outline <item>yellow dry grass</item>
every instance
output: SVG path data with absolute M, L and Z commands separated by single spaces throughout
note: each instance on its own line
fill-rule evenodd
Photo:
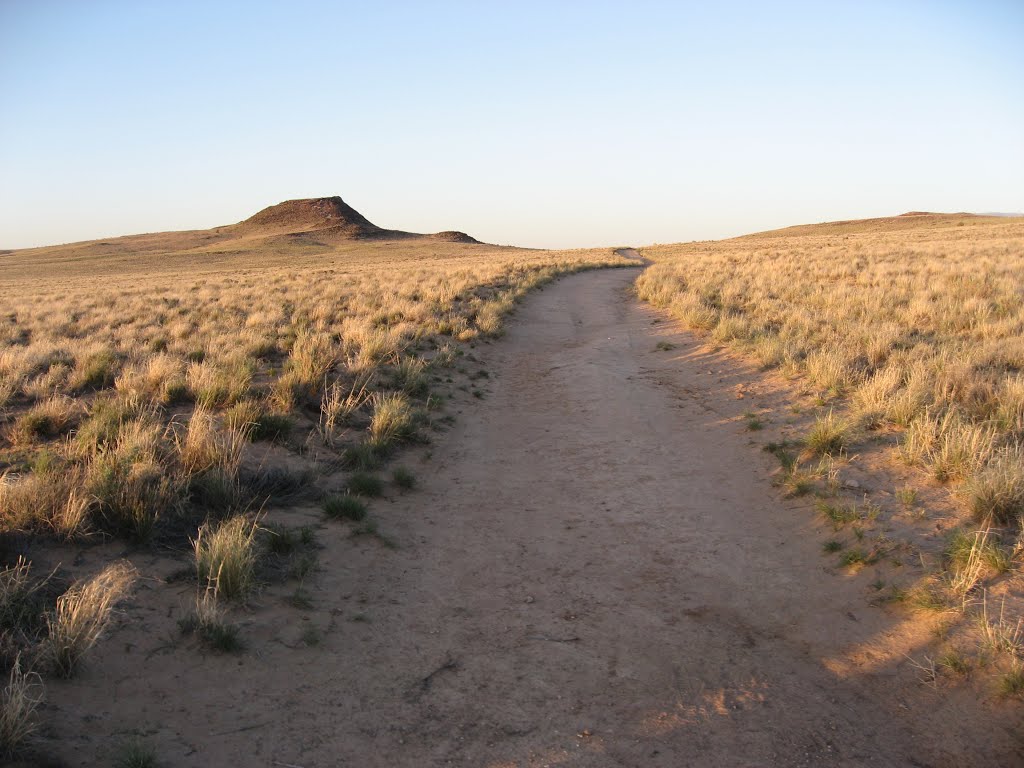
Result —
M 640 297 L 668 310 L 684 322 L 782 372 L 801 378 L 824 400 L 846 408 L 851 423 L 875 430 L 889 428 L 902 431 L 903 458 L 926 469 L 938 482 L 964 482 L 961 493 L 980 521 L 1015 525 L 1024 511 L 1024 467 L 1005 458 L 1020 455 L 1024 424 L 1024 220 L 956 215 L 914 215 L 881 220 L 798 227 L 723 241 L 647 248 L 643 254 L 656 262 L 636 283 Z
M 159 490 L 161 515 L 172 504 L 162 490 L 172 487 L 187 493 L 190 480 L 217 467 L 229 444 L 233 469 L 240 460 L 239 432 L 259 434 L 260 419 L 295 419 L 315 429 L 323 411 L 328 418 L 317 439 L 338 450 L 364 439 L 382 443 L 380 414 L 370 429 L 371 403 L 393 401 L 391 390 L 422 391 L 426 365 L 451 363 L 453 345 L 500 333 L 501 318 L 523 293 L 560 273 L 624 262 L 609 251 L 550 252 L 418 239 L 318 243 L 308 237 L 229 237 L 211 233 L 169 233 L 14 252 L 4 256 L 0 287 L 5 302 L 0 322 L 0 467 L 8 467 L 0 489 L 0 529 L 60 530 L 71 536 L 89 526 L 65 511 L 89 513 L 94 528 L 148 537 L 154 521 L 137 512 Z M 45 477 L 33 470 L 42 448 L 62 470 Z M 27 512 L 39 498 L 42 518 Z M 339 392 L 359 394 L 341 404 Z M 342 421 L 357 423 L 355 429 L 340 429 Z

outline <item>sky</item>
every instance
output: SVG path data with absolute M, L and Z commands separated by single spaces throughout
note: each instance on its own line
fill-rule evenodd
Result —
M 428 2 L 140 2 L 0 0 L 0 248 L 16 248 L 143 232 L 203 228 L 235 222 L 285 199 L 338 195 L 381 227 L 426 232 L 459 228 L 486 242 L 541 247 L 636 245 L 720 238 L 794 224 L 897 214 L 908 210 L 1024 212 L 1024 1 L 838 2 Z

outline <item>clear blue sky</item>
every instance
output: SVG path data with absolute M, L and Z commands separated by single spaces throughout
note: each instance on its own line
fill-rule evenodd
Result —
M 277 3 L 0 0 L 0 247 L 19 247 L 147 231 L 207 227 L 236 221 L 283 199 L 337 194 L 381 226 L 421 231 L 462 229 L 491 242 L 553 247 L 652 243 L 715 238 L 790 224 L 898 213 L 907 210 L 1024 211 L 1024 3 L 1020 0 L 960 2 L 737 2 Z

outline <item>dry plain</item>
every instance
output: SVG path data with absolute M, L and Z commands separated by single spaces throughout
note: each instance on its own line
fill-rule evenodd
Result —
M 12 675 L 5 706 L 42 699 L 19 753 L 26 764 L 79 765 L 546 765 L 1009 765 L 1021 762 L 1020 504 L 1023 222 L 975 217 L 914 216 L 795 229 L 727 241 L 641 248 L 644 264 L 610 250 L 551 252 L 486 246 L 457 233 L 423 236 L 378 229 L 335 198 L 280 205 L 235 226 L 1 254 L 4 326 L 0 352 L 3 433 L 4 655 Z M 116 585 L 124 596 L 91 622 L 59 608 L 88 608 L 88 580 L 124 561 Z

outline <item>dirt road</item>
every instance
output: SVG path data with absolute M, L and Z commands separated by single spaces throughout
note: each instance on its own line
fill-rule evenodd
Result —
M 817 525 L 805 505 L 783 502 L 767 480 L 773 461 L 751 444 L 740 417 L 753 400 L 775 396 L 754 371 L 710 353 L 626 294 L 637 270 L 611 270 L 568 277 L 529 298 L 510 322 L 507 336 L 481 354 L 490 375 L 487 398 L 467 402 L 453 429 L 434 444 L 429 462 L 414 465 L 422 486 L 414 493 L 377 503 L 374 512 L 398 548 L 389 550 L 366 538 L 328 543 L 314 595 L 320 641 L 305 648 L 288 613 L 243 660 L 200 656 L 182 667 L 157 659 L 120 683 L 113 707 L 128 731 L 152 723 L 150 736 L 167 766 L 638 766 L 901 766 L 1010 765 L 1021 762 L 1021 745 L 1004 710 L 981 711 L 962 695 L 922 686 L 904 657 L 926 640 L 907 617 L 868 605 L 869 571 L 856 576 L 826 572 Z M 750 385 L 750 397 L 736 400 L 736 384 Z M 659 340 L 676 345 L 668 352 L 654 349 Z

